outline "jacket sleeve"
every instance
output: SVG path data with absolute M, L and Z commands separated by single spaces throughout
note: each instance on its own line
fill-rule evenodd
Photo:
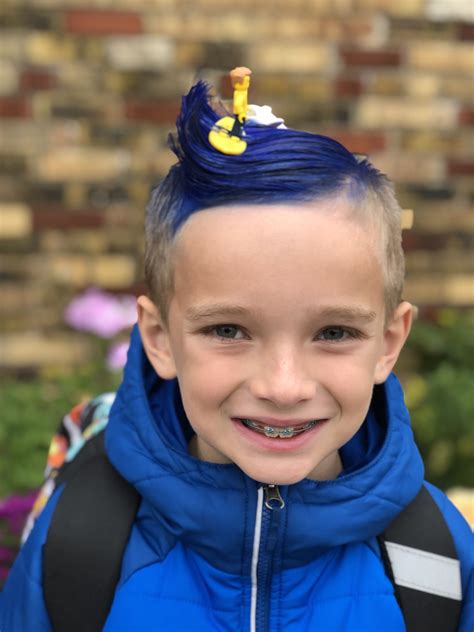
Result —
M 474 535 L 472 530 L 462 515 L 444 493 L 429 483 L 424 483 L 443 514 L 452 534 L 455 546 L 461 565 L 461 575 L 463 602 L 460 622 L 458 632 L 473 632 L 474 628 Z
M 32 531 L 20 551 L 11 569 L 1 597 L 0 606 L 0 632 L 22 632 L 33 630 L 37 632 L 52 632 L 51 626 L 43 596 L 42 575 L 43 570 L 42 566 L 43 548 L 52 516 L 61 492 L 61 487 L 53 495 L 39 517 Z

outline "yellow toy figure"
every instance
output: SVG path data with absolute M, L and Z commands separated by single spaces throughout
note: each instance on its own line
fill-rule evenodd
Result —
M 247 114 L 248 104 L 247 98 L 250 81 L 251 70 L 245 67 L 237 67 L 230 72 L 231 81 L 234 89 L 233 100 L 233 111 L 235 118 L 228 116 L 223 117 L 216 122 L 209 134 L 209 141 L 213 147 L 222 153 L 230 155 L 240 155 L 246 150 L 247 144 L 242 138 L 243 132 L 242 128 Z

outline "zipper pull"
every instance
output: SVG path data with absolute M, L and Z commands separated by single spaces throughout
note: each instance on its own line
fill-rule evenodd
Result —
M 269 510 L 278 509 L 282 510 L 285 506 L 285 503 L 280 494 L 279 487 L 273 484 L 266 484 L 263 486 L 265 498 L 265 505 Z

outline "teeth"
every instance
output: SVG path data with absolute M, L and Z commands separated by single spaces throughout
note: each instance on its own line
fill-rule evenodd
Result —
M 269 426 L 265 426 L 263 429 L 264 433 L 267 437 L 271 437 L 290 438 L 294 435 L 294 427 L 276 428 Z
M 314 420 L 309 422 L 303 426 L 295 429 L 294 427 L 283 427 L 263 426 L 250 419 L 242 419 L 241 421 L 248 427 L 270 438 L 276 438 L 287 439 L 292 437 L 314 427 L 318 423 Z

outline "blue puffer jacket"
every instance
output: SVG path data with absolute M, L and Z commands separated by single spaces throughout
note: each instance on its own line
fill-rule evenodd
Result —
M 106 432 L 106 447 L 112 463 L 139 491 L 143 498 L 125 553 L 121 577 L 104 632 L 267 632 L 357 632 L 404 631 L 403 619 L 381 561 L 376 537 L 416 494 L 423 483 L 423 467 L 413 439 L 401 389 L 394 375 L 384 385 L 387 424 L 378 422 L 372 410 L 360 431 L 341 451 L 345 471 L 334 481 L 318 482 L 307 480 L 279 490 L 286 504 L 283 510 L 266 509 L 261 485 L 245 476 L 236 466 L 211 464 L 190 458 L 186 448 L 190 430 L 184 418 L 176 382 L 161 382 L 149 365 L 135 329 L 124 379 L 112 408 Z M 49 632 L 51 628 L 43 600 L 41 550 L 60 489 L 51 498 L 18 557 L 5 588 L 0 615 L 0 632 Z M 460 631 L 472 632 L 474 625 L 474 551 L 472 533 L 462 517 L 439 490 L 428 486 L 451 528 L 462 565 L 462 586 L 465 600 Z

